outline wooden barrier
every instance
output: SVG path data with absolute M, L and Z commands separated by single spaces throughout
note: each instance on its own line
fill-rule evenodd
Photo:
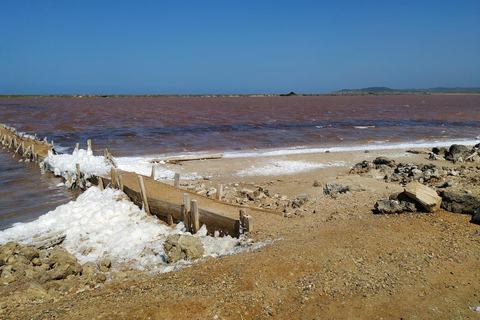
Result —
M 196 233 L 202 225 L 206 225 L 208 234 L 213 235 L 217 232 L 222 236 L 226 234 L 237 238 L 240 234 L 253 230 L 253 222 L 250 217 L 244 213 L 239 220 L 211 212 L 198 207 L 197 200 L 189 198 L 189 194 L 184 193 L 183 198 L 183 204 L 177 204 L 150 197 L 148 197 L 142 175 L 137 175 L 140 193 L 123 184 L 121 175 L 117 174 L 116 168 L 111 168 L 110 177 L 92 176 L 85 182 L 80 169 L 80 164 L 76 164 L 76 178 L 73 182 L 72 176 L 67 173 L 66 182 L 66 186 L 71 187 L 76 186 L 84 189 L 89 183 L 96 184 L 102 190 L 109 184 L 113 187 L 119 187 L 130 199 L 134 203 L 139 206 L 144 206 L 145 210 L 148 214 L 154 215 L 171 225 L 183 221 L 185 225 L 186 230 L 192 233 Z M 48 155 L 48 151 L 53 149 L 53 140 L 50 147 L 46 136 L 42 142 L 30 136 L 24 137 L 13 131 L 7 128 L 8 132 L 4 130 L 0 136 L 0 141 L 2 145 L 9 148 L 26 159 L 30 159 L 37 162 L 41 161 Z M 105 160 L 116 167 L 116 163 L 110 153 L 105 149 Z M 174 186 L 179 188 L 180 174 L 175 173 Z M 217 192 L 217 199 L 221 199 L 222 195 L 223 186 L 219 185 Z M 90 150 L 92 145 L 90 138 L 87 143 Z M 152 175 L 154 178 L 155 170 L 155 165 L 152 168 Z M 75 149 L 78 150 L 79 144 L 77 143 Z

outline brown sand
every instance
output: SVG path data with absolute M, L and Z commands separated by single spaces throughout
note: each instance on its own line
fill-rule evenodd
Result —
M 417 213 L 390 215 L 374 215 L 371 210 L 376 200 L 403 189 L 397 184 L 384 182 L 373 177 L 363 177 L 347 174 L 351 165 L 365 159 L 372 159 L 379 155 L 396 156 L 396 161 L 426 163 L 425 154 L 407 155 L 398 150 L 366 153 L 358 152 L 311 154 L 261 158 L 227 159 L 185 162 L 181 165 L 170 165 L 183 174 L 194 172 L 209 179 L 191 182 L 215 186 L 220 182 L 231 187 L 238 182 L 240 187 L 260 185 L 267 186 L 271 194 L 276 193 L 293 198 L 305 192 L 311 197 L 304 210 L 290 218 L 280 218 L 270 215 L 258 216 L 260 228 L 248 236 L 257 241 L 278 240 L 256 251 L 237 255 L 204 259 L 184 270 L 158 275 L 148 275 L 136 272 L 123 282 L 108 283 L 93 290 L 67 294 L 49 301 L 24 301 L 20 292 L 11 294 L 3 293 L 0 297 L 0 317 L 7 319 L 259 319 L 267 318 L 288 319 L 479 319 L 480 315 L 475 308 L 480 306 L 479 258 L 480 240 L 480 226 L 469 223 L 470 216 L 440 211 L 433 214 Z M 237 171 L 254 165 L 258 167 L 279 160 L 299 160 L 311 162 L 346 161 L 344 167 L 326 168 L 291 175 L 240 177 L 233 175 Z M 360 190 L 332 197 L 323 196 L 321 187 L 313 187 L 314 180 L 354 185 Z M 437 165 L 453 166 L 446 162 L 435 161 Z

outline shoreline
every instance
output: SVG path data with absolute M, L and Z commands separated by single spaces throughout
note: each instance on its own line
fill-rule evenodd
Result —
M 357 163 L 383 157 L 394 159 L 396 163 L 431 164 L 443 172 L 458 172 L 451 176 L 445 174 L 429 183 L 434 188 L 454 178 L 453 190 L 461 193 L 468 188 L 473 196 L 480 197 L 479 168 L 476 162 L 454 163 L 444 160 L 428 160 L 428 148 L 420 148 L 418 153 L 408 153 L 405 148 L 376 150 L 358 150 L 249 157 L 224 157 L 220 159 L 187 161 L 179 164 L 161 164 L 157 166 L 181 174 L 180 187 L 205 195 L 220 183 L 224 184 L 225 201 L 255 208 L 263 206 L 282 213 L 283 217 L 257 216 L 260 227 L 246 237 L 254 243 L 277 240 L 252 251 L 231 255 L 201 258 L 188 268 L 160 274 L 137 270 L 100 272 L 107 281 L 84 287 L 82 276 L 67 286 L 57 279 L 43 284 L 36 279 L 10 283 L 0 288 L 0 314 L 7 318 L 25 319 L 51 317 L 77 319 L 94 318 L 130 318 L 173 319 L 194 317 L 202 319 L 238 319 L 275 317 L 285 319 L 301 315 L 306 319 L 318 316 L 325 318 L 379 317 L 388 318 L 471 318 L 478 316 L 480 283 L 479 238 L 480 226 L 469 223 L 470 215 L 440 211 L 434 213 L 416 212 L 385 215 L 372 213 L 376 201 L 403 191 L 402 183 L 385 180 L 381 171 L 373 171 L 363 175 L 349 173 L 351 167 Z M 330 196 L 324 194 L 323 187 L 329 183 L 350 186 L 350 191 Z M 191 179 L 181 179 L 193 173 L 197 176 Z M 254 171 L 254 176 L 238 174 Z

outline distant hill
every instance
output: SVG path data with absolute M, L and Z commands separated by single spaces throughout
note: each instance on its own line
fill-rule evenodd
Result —
M 384 94 L 407 93 L 480 93 L 480 87 L 472 87 L 468 88 L 464 87 L 440 87 L 424 89 L 394 89 L 386 87 L 367 87 L 369 88 L 353 89 L 345 89 L 338 91 L 330 92 L 336 94 Z

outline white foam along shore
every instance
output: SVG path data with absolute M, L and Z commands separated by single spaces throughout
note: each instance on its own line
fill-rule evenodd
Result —
M 154 217 L 149 216 L 130 201 L 121 191 L 108 188 L 102 191 L 95 187 L 91 187 L 75 200 L 60 206 L 34 221 L 26 223 L 17 223 L 12 227 L 0 232 L 0 243 L 4 244 L 11 240 L 26 245 L 35 243 L 40 239 L 52 238 L 66 236 L 64 241 L 61 245 L 77 257 L 80 263 L 95 262 L 108 258 L 114 262 L 114 267 L 124 263 L 133 268 L 158 272 L 167 271 L 180 266 L 187 261 L 182 262 L 173 266 L 166 266 L 163 245 L 167 236 L 173 234 L 191 234 L 185 232 L 183 223 L 179 223 L 174 229 L 161 223 Z M 261 247 L 260 243 L 254 244 L 243 238 L 237 239 L 229 236 L 223 237 L 215 237 L 207 236 L 206 228 L 202 227 L 200 231 L 193 236 L 201 239 L 205 250 L 204 256 L 215 256 L 236 253 Z

